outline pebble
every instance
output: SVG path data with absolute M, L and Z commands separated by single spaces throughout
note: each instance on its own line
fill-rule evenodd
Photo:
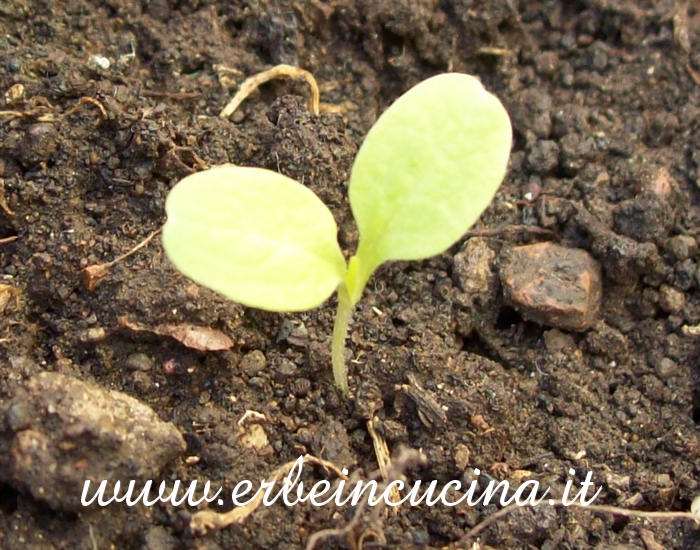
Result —
M 326 423 L 322 424 L 312 436 L 311 447 L 314 454 L 332 462 L 341 467 L 351 468 L 357 461 L 350 448 L 350 440 L 346 429 L 342 423 L 337 420 L 328 420 Z
M 559 161 L 559 146 L 555 141 L 549 140 L 538 140 L 532 147 L 526 158 L 528 166 L 533 172 L 544 175 L 552 173 L 558 165 Z
M 134 388 L 139 392 L 144 393 L 148 391 L 153 385 L 153 381 L 150 375 L 143 371 L 137 370 L 132 373 L 131 372 L 130 381 Z
M 147 371 L 152 369 L 154 365 L 154 360 L 146 354 L 142 353 L 135 353 L 129 355 L 126 359 L 125 364 L 128 369 L 132 371 Z
M 576 348 L 576 344 L 572 336 L 557 329 L 550 329 L 544 333 L 545 347 L 550 354 L 563 353 L 572 350 Z
M 552 51 L 543 51 L 537 53 L 535 57 L 535 67 L 538 74 L 548 77 L 552 77 L 557 72 L 559 65 L 559 60 L 557 54 Z
M 261 391 L 264 390 L 265 386 L 265 380 L 261 377 L 255 376 L 250 378 L 248 382 L 249 386 Z
M 284 319 L 280 324 L 276 338 L 277 343 L 284 341 L 294 346 L 303 348 L 308 346 L 309 342 L 309 335 L 308 330 L 302 322 L 295 322 L 289 319 Z
M 293 362 L 288 359 L 284 358 L 279 365 L 275 370 L 277 377 L 282 379 L 291 377 L 297 375 L 297 367 Z
M 300 398 L 306 396 L 309 392 L 311 390 L 312 384 L 310 380 L 302 377 L 295 379 L 291 385 L 291 391 L 295 396 Z
M 509 108 L 515 130 L 522 135 L 526 135 L 527 131 L 532 131 L 538 138 L 545 138 L 549 136 L 551 132 L 552 124 L 550 112 L 552 108 L 552 101 L 550 96 L 538 89 L 529 88 L 518 92 Z
M 503 254 L 499 272 L 506 300 L 527 319 L 566 330 L 583 331 L 590 327 L 597 320 L 600 309 L 602 294 L 601 269 L 595 259 L 584 250 L 565 247 L 546 242 L 516 247 Z
M 465 445 L 460 443 L 455 446 L 454 462 L 457 468 L 462 471 L 466 469 L 470 462 L 471 456 L 471 452 L 469 448 Z
M 579 172 L 586 164 L 590 160 L 594 157 L 597 149 L 594 139 L 590 136 L 577 133 L 570 133 L 565 135 L 560 139 L 559 144 L 561 148 L 561 158 L 560 163 L 562 168 L 566 174 L 572 176 Z
M 613 212 L 615 230 L 624 235 L 641 242 L 652 241 L 667 234 L 672 228 L 675 222 L 673 210 L 666 200 L 651 192 L 646 192 L 618 204 Z
M 12 398 L 0 421 L 0 480 L 60 511 L 81 511 L 80 496 L 86 479 L 91 480 L 93 489 L 102 480 L 127 482 L 132 479 L 143 481 L 157 478 L 167 463 L 184 452 L 186 447 L 183 437 L 173 424 L 162 421 L 151 408 L 132 397 L 117 391 L 109 391 L 58 373 L 43 372 L 31 378 Z
M 656 374 L 663 380 L 665 380 L 676 374 L 677 370 L 677 366 L 675 362 L 671 359 L 667 357 L 662 357 L 656 365 Z
M 265 369 L 267 363 L 266 358 L 262 351 L 258 350 L 253 350 L 245 355 L 241 360 L 239 366 L 240 370 L 250 377 L 255 376 Z
M 659 290 L 659 305 L 664 312 L 669 313 L 678 313 L 682 312 L 685 306 L 685 297 L 683 293 L 668 285 L 663 284 Z
M 680 290 L 687 291 L 693 287 L 695 283 L 696 264 L 690 259 L 685 260 L 677 263 L 675 267 L 674 282 L 674 286 Z
M 690 511 L 693 514 L 700 516 L 700 495 L 696 495 L 691 503 Z
M 696 239 L 688 235 L 676 235 L 668 240 L 667 247 L 673 255 L 677 261 L 683 261 L 697 256 L 698 252 L 698 245 Z
M 43 122 L 33 124 L 27 127 L 23 138 L 20 142 L 16 152 L 17 157 L 26 168 L 30 168 L 41 162 L 49 159 L 56 151 L 59 137 L 56 127 L 50 123 Z
M 642 190 L 656 195 L 660 199 L 665 200 L 669 200 L 678 186 L 673 178 L 667 168 L 662 166 L 653 168 L 643 171 L 641 178 L 641 182 Z
M 484 238 L 472 237 L 466 241 L 461 250 L 453 257 L 453 280 L 465 292 L 472 294 L 487 292 L 493 283 L 495 278 L 491 270 L 491 264 L 496 254 L 488 245 Z
M 540 178 L 536 176 L 532 176 L 529 180 L 528 183 L 523 186 L 522 193 L 522 198 L 528 202 L 535 202 L 539 196 L 542 191 L 542 184 Z
M 12 404 L 7 410 L 5 414 L 5 421 L 7 426 L 13 431 L 17 432 L 26 429 L 31 425 L 32 417 L 31 417 L 29 404 L 25 402 L 19 401 Z
M 86 343 L 92 343 L 104 340 L 107 336 L 107 332 L 105 328 L 101 327 L 92 327 L 77 333 L 77 338 L 79 342 Z

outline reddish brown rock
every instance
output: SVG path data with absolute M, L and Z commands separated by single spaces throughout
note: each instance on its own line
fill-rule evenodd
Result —
M 540 243 L 513 248 L 501 258 L 500 275 L 506 300 L 527 319 L 551 326 L 569 330 L 580 331 L 586 330 L 596 321 L 600 308 L 602 292 L 600 266 L 592 256 L 583 250 L 563 247 L 552 243 Z
M 108 390 L 55 372 L 42 372 L 28 380 L 10 402 L 0 405 L 0 481 L 26 492 L 58 511 L 85 511 L 81 499 L 85 481 L 90 480 L 89 502 L 102 480 L 107 480 L 106 499 L 115 494 L 114 484 L 119 481 L 124 489 L 131 479 L 141 484 L 159 477 L 166 464 L 184 452 L 187 444 L 178 430 L 172 423 L 162 421 L 153 409 L 134 398 L 118 391 Z

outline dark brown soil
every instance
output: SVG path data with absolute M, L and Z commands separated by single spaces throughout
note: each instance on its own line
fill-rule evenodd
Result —
M 700 15 L 697 4 L 671 0 L 487 1 L 426 0 L 204 1 L 12 1 L 0 3 L 0 92 L 9 91 L 0 118 L 0 238 L 18 237 L 0 245 L 1 282 L 17 289 L 6 302 L 0 325 L 0 409 L 11 401 L 31 376 L 47 369 L 135 397 L 180 429 L 188 450 L 163 470 L 163 480 L 209 480 L 230 490 L 239 479 L 262 480 L 283 463 L 309 452 L 367 474 L 378 467 L 364 418 L 366 400 L 377 394 L 377 419 L 393 451 L 406 444 L 427 454 L 429 465 L 408 475 L 410 479 L 464 480 L 476 467 L 497 479 L 534 479 L 560 493 L 573 466 L 579 481 L 587 470 L 603 489 L 597 503 L 646 510 L 687 511 L 700 489 L 700 260 Z M 264 166 L 303 181 L 330 206 L 339 224 L 341 246 L 352 254 L 357 238 L 345 192 L 349 169 L 364 134 L 390 101 L 421 79 L 448 70 L 475 73 L 509 108 L 516 133 L 507 180 L 476 229 L 518 225 L 546 227 L 551 235 L 526 230 L 491 232 L 484 243 L 495 252 L 489 289 L 474 301 L 458 286 L 453 259 L 465 241 L 433 260 L 385 265 L 372 278 L 350 328 L 352 400 L 343 401 L 332 387 L 329 352 L 334 303 L 303 314 L 281 315 L 246 309 L 192 284 L 170 266 L 157 239 L 116 266 L 89 292 L 79 270 L 112 259 L 132 248 L 164 222 L 164 200 L 170 187 L 202 162 Z M 187 528 L 192 510 L 165 506 L 127 508 L 118 504 L 74 512 L 53 509 L 28 495 L 42 493 L 8 482 L 0 485 L 0 548 L 145 549 L 302 548 L 312 533 L 349 522 L 353 509 L 272 506 L 258 510 L 242 524 L 198 537 Z M 585 511 L 548 508 L 524 509 L 498 520 L 475 540 L 462 538 L 467 530 L 498 509 L 405 507 L 375 524 L 385 539 L 377 548 L 643 548 L 700 549 L 700 531 L 692 523 L 628 519 Z M 510 246 L 547 239 L 589 251 L 603 266 L 602 319 L 586 332 L 570 333 L 526 321 L 504 304 L 497 275 L 499 258 Z M 278 63 L 296 64 L 316 75 L 324 101 L 341 112 L 308 113 L 305 85 L 282 80 L 267 84 L 226 121 L 216 116 L 231 95 L 214 68 L 219 63 L 240 71 L 235 82 Z M 220 329 L 236 342 L 231 352 L 197 352 L 164 337 L 119 329 L 119 316 L 146 326 L 187 323 Z M 419 418 L 414 402 L 395 388 L 411 374 L 445 408 L 448 422 L 429 430 Z M 235 425 L 247 409 L 264 413 L 268 446 L 259 451 L 243 446 Z M 347 539 L 329 539 L 325 548 L 350 547 Z M 308 480 L 324 478 L 323 470 L 308 468 Z M 352 541 L 369 526 L 361 521 Z

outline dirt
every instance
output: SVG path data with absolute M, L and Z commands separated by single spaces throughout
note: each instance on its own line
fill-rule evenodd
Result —
M 229 491 L 242 479 L 259 480 L 307 451 L 368 476 L 378 465 L 365 422 L 370 410 L 394 453 L 403 445 L 422 450 L 429 463 L 407 473 L 409 480 L 470 480 L 475 467 L 498 480 L 536 479 L 560 495 L 573 467 L 579 483 L 588 470 L 602 491 L 595 503 L 649 511 L 687 511 L 700 489 L 700 259 L 700 13 L 694 2 L 581 0 L 576 2 L 338 1 L 152 2 L 64 2 L 11 0 L 0 5 L 0 88 L 6 99 L 0 118 L 0 265 L 2 272 L 0 338 L 0 436 L 5 444 L 34 419 L 18 424 L 10 413 L 41 371 L 51 371 L 136 398 L 181 432 L 188 449 L 162 469 L 159 480 L 208 481 Z M 448 70 L 474 73 L 506 104 L 514 123 L 514 146 L 506 181 L 478 225 L 482 288 L 467 292 L 462 284 L 466 239 L 432 260 L 388 264 L 375 273 L 355 314 L 349 338 L 352 397 L 344 401 L 332 386 L 329 351 L 334 302 L 303 314 L 274 314 L 244 308 L 190 283 L 168 263 L 157 238 L 115 266 L 89 291 L 79 271 L 122 255 L 163 225 L 166 192 L 182 177 L 204 166 L 226 162 L 270 168 L 300 180 L 327 202 L 338 222 L 341 247 L 350 254 L 358 241 L 345 191 L 353 156 L 373 121 L 399 94 L 425 77 Z M 197 536 L 188 526 L 195 509 L 168 505 L 91 507 L 77 511 L 43 501 L 36 477 L 15 482 L 4 473 L 0 485 L 0 548 L 96 548 L 143 549 L 302 548 L 315 531 L 346 525 L 356 511 L 350 508 L 275 505 L 257 510 L 241 524 Z M 545 506 L 506 514 L 472 539 L 466 531 L 499 509 L 489 507 L 404 507 L 396 514 L 363 517 L 350 536 L 328 539 L 321 548 L 350 547 L 372 527 L 375 548 L 700 548 L 700 530 L 692 522 L 648 520 Z M 588 251 L 603 268 L 603 301 L 599 320 L 584 333 L 528 322 L 504 302 L 497 271 L 511 247 L 546 240 Z M 295 64 L 315 74 L 327 110 L 317 117 L 308 112 L 308 87 L 291 81 L 273 81 L 245 101 L 229 121 L 216 116 L 232 94 L 221 75 L 235 82 L 279 63 Z M 221 330 L 235 342 L 231 351 L 195 351 L 168 337 L 120 328 L 120 316 L 145 327 L 186 324 Z M 260 412 L 266 441 L 251 445 L 237 424 L 247 410 Z M 445 414 L 429 420 L 406 389 L 410 377 Z M 49 449 L 58 467 L 66 467 L 80 448 Z M 322 468 L 308 467 L 307 482 L 328 477 Z M 51 486 L 56 475 L 49 464 L 39 479 Z

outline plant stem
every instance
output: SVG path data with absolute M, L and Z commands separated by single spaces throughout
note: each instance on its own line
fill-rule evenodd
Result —
M 338 292 L 338 306 L 334 324 L 332 340 L 332 366 L 335 383 L 338 387 L 343 395 L 347 396 L 349 391 L 348 382 L 347 371 L 345 363 L 345 345 L 346 337 L 353 310 L 353 306 L 350 301 L 345 295 L 348 292 Z

